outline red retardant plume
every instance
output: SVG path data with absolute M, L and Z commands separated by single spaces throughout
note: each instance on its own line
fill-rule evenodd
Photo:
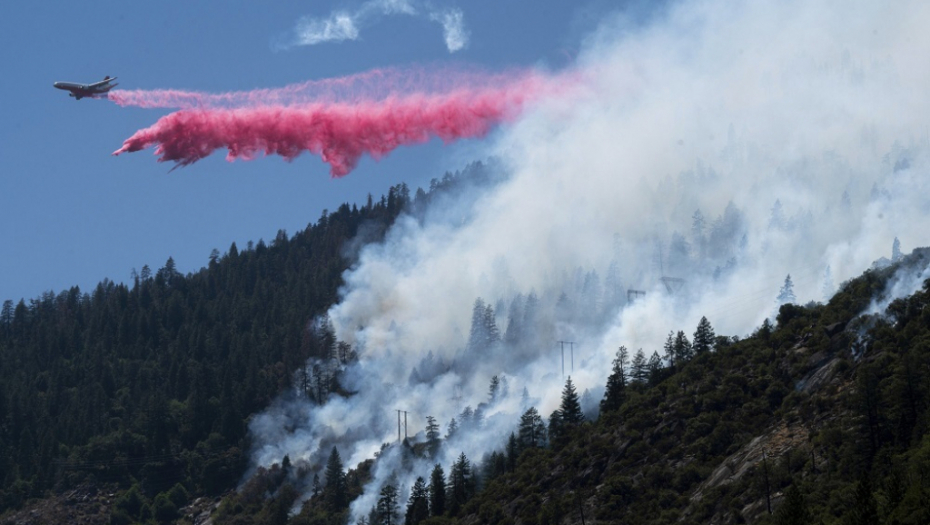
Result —
M 483 137 L 495 124 L 514 118 L 529 101 L 552 89 L 555 83 L 540 76 L 529 75 L 512 82 L 486 88 L 468 87 L 439 94 L 418 94 L 374 100 L 327 103 L 320 102 L 291 105 L 264 105 L 228 108 L 216 107 L 180 110 L 158 120 L 155 124 L 132 135 L 114 155 L 137 151 L 154 146 L 160 162 L 175 162 L 177 166 L 186 166 L 206 157 L 223 146 L 228 149 L 227 160 L 251 159 L 261 154 L 277 154 L 290 161 L 305 151 L 318 155 L 330 165 L 332 177 L 341 177 L 353 170 L 364 153 L 379 160 L 399 146 L 423 143 L 436 136 L 446 143 L 462 138 Z

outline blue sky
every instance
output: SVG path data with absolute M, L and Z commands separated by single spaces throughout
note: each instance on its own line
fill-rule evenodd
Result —
M 171 165 L 157 163 L 151 150 L 115 157 L 109 154 L 137 129 L 149 126 L 168 111 L 120 107 L 102 100 L 74 100 L 51 86 L 54 81 L 93 82 L 107 75 L 119 77 L 120 89 L 168 88 L 220 92 L 269 87 L 366 71 L 372 68 L 418 64 L 477 64 L 489 69 L 537 65 L 557 69 L 571 63 L 583 41 L 614 2 L 535 0 L 409 2 L 425 14 L 369 17 L 358 29 L 358 39 L 275 50 L 272 44 L 291 37 L 301 17 L 325 18 L 336 12 L 358 13 L 365 1 L 197 2 L 169 0 L 153 3 L 116 1 L 70 2 L 5 2 L 0 19 L 0 49 L 5 79 L 0 88 L 0 299 L 33 298 L 46 291 L 58 292 L 76 284 L 87 292 L 102 279 L 127 282 L 132 268 L 160 268 L 170 255 L 185 274 L 204 266 L 213 247 L 224 253 L 233 242 L 273 238 L 280 228 L 292 234 L 343 202 L 364 202 L 368 194 L 381 195 L 393 184 L 406 181 L 413 189 L 480 156 L 480 145 L 471 140 L 445 147 L 437 143 L 399 149 L 378 163 L 366 158 L 354 172 L 342 179 L 329 179 L 328 168 L 318 157 L 305 155 L 290 164 L 277 157 L 228 164 L 222 151 L 195 165 L 169 172 Z M 429 10 L 459 10 L 468 36 L 467 46 L 452 53 L 447 46 L 441 24 L 427 15 Z

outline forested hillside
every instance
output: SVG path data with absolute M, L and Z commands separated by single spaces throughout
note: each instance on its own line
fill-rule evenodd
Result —
M 921 249 L 890 268 L 871 270 L 844 285 L 828 304 L 782 305 L 775 324 L 765 323 L 746 339 L 716 335 L 706 318 L 696 327 L 692 340 L 684 330 L 669 335 L 662 359 L 644 360 L 645 353 L 618 350 L 597 417 L 585 419 L 572 379 L 566 382 L 560 407 L 546 419 L 532 406 L 513 425 L 513 433 L 495 452 L 481 458 L 468 458 L 463 451 L 452 465 L 436 464 L 429 479 L 419 478 L 408 493 L 401 493 L 393 481 L 383 485 L 377 504 L 356 521 L 361 524 L 423 523 L 514 524 L 604 523 L 923 524 L 930 522 L 930 397 L 930 279 L 913 295 L 891 301 L 883 311 L 864 315 L 874 301 L 881 301 L 893 280 L 927 271 L 930 250 Z M 350 505 L 381 460 L 374 458 L 359 465 L 345 465 L 334 447 L 323 478 L 313 478 L 310 499 L 300 505 L 301 473 L 288 462 L 261 470 L 234 496 L 225 500 L 212 518 L 218 523 L 345 524 Z M 420 441 L 383 446 L 381 457 L 398 447 L 406 465 L 414 458 L 432 458 L 449 442 L 430 419 Z M 488 403 L 493 403 L 497 384 L 492 379 Z
M 178 272 L 171 257 L 159 270 L 143 267 L 128 285 L 105 280 L 89 292 L 74 288 L 16 304 L 5 300 L 0 313 L 0 514 L 32 500 L 85 483 L 111 483 L 142 498 L 133 517 L 154 516 L 146 501 L 163 504 L 160 518 L 177 517 L 164 507 L 179 507 L 196 495 L 214 495 L 235 486 L 244 472 L 248 452 L 247 419 L 287 388 L 308 358 L 328 351 L 325 324 L 313 323 L 336 299 L 342 273 L 352 262 L 362 242 L 377 242 L 402 210 L 415 215 L 450 188 L 485 180 L 483 166 L 478 162 L 460 173 L 433 180 L 430 191 L 418 190 L 413 198 L 405 184 L 392 187 L 387 195 L 361 206 L 344 204 L 290 237 L 281 230 L 269 244 L 262 241 L 211 253 L 206 268 L 185 275 Z M 172 490 L 172 504 L 155 496 Z
M 930 279 L 912 296 L 892 301 L 885 312 L 861 316 L 873 300 L 882 296 L 897 270 L 923 273 L 930 262 L 930 250 L 918 250 L 896 267 L 869 272 L 845 284 L 828 305 L 782 305 L 775 326 L 765 324 L 747 339 L 716 337 L 714 351 L 686 351 L 684 357 L 655 375 L 626 377 L 619 354 L 599 419 L 577 425 L 561 441 L 520 453 L 511 470 L 498 476 L 464 508 L 459 520 L 466 523 L 633 523 L 930 524 L 930 310 Z
M 445 436 L 431 416 L 422 432 L 399 444 L 385 444 L 376 456 L 350 466 L 334 446 L 320 475 L 287 457 L 269 468 L 260 468 L 240 487 L 251 446 L 247 431 L 249 418 L 293 385 L 308 397 L 351 396 L 336 376 L 308 375 L 308 358 L 353 361 L 355 350 L 337 342 L 321 316 L 337 298 L 342 272 L 353 263 L 361 242 L 377 242 L 403 210 L 417 217 L 449 188 L 487 180 L 487 170 L 476 164 L 457 177 L 449 176 L 411 198 L 405 185 L 361 207 L 344 205 L 291 237 L 280 231 L 274 240 L 212 254 L 206 268 L 182 276 L 171 260 L 154 272 L 145 267 L 129 286 L 105 281 L 88 294 L 75 288 L 17 304 L 6 301 L 0 314 L 0 468 L 3 523 L 48 523 L 81 517 L 87 523 L 157 523 L 304 524 L 459 523 L 731 523 L 922 524 L 930 522 L 930 312 L 930 279 L 910 297 L 883 301 L 894 280 L 926 274 L 930 250 L 920 248 L 891 267 L 870 271 L 842 285 L 829 304 L 782 305 L 775 323 L 766 322 L 747 338 L 715 334 L 711 319 L 669 334 L 664 348 L 626 349 L 620 340 L 611 372 L 594 411 L 568 378 L 558 411 L 542 415 L 524 393 L 525 412 L 512 422 L 513 433 L 485 457 L 471 457 L 455 448 L 453 464 L 440 464 L 406 491 L 388 477 L 374 506 L 351 510 L 378 468 L 438 458 L 456 431 L 454 418 Z M 459 432 L 482 433 L 481 412 L 502 397 L 502 381 L 495 376 L 490 381 L 487 403 L 457 415 Z

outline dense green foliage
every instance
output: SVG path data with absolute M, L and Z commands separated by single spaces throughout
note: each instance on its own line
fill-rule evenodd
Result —
M 113 483 L 135 490 L 123 494 L 119 513 L 126 522 L 150 518 L 169 522 L 192 495 L 219 493 L 235 486 L 243 473 L 248 449 L 247 417 L 264 408 L 292 382 L 309 379 L 298 373 L 310 357 L 327 357 L 346 348 L 338 348 L 325 323 L 314 323 L 336 300 L 343 273 L 362 244 L 379 241 L 402 210 L 420 218 L 429 202 L 443 198 L 450 190 L 489 181 L 483 165 L 477 162 L 461 173 L 433 180 L 429 191 L 418 190 L 412 199 L 405 184 L 391 188 L 388 195 L 361 207 L 345 204 L 291 237 L 281 230 L 269 245 L 262 241 L 241 250 L 234 243 L 224 255 L 213 249 L 207 267 L 186 275 L 179 273 L 172 258 L 154 273 L 146 265 L 127 285 L 104 280 L 89 294 L 75 287 L 57 294 L 50 292 L 30 301 L 5 301 L 0 312 L 0 514 L 55 489 L 63 490 L 86 481 Z M 304 387 L 334 388 L 333 382 L 318 383 Z
M 235 483 L 242 469 L 246 416 L 263 408 L 290 382 L 296 370 L 311 356 L 326 350 L 305 328 L 333 302 L 348 262 L 343 256 L 345 246 L 364 223 L 376 240 L 407 202 L 406 187 L 396 187 L 381 202 L 358 208 L 345 205 L 290 238 L 281 230 L 269 246 L 262 241 L 241 251 L 233 244 L 225 255 L 212 254 L 207 268 L 185 276 L 176 271 L 172 258 L 154 274 L 145 267 L 130 286 L 103 281 L 88 295 L 77 288 L 13 306 L 8 301 L 0 318 L 0 449 L 0 509 L 17 506 L 26 498 L 37 497 L 56 484 L 94 475 L 98 480 L 139 481 L 149 494 L 161 492 L 180 480 L 197 492 L 214 493 Z

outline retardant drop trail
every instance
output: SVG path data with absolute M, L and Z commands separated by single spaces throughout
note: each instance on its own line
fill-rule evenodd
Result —
M 341 177 L 351 172 L 364 154 L 379 160 L 399 146 L 423 143 L 437 137 L 446 143 L 459 139 L 483 137 L 497 124 L 516 117 L 528 103 L 562 83 L 532 73 L 489 87 L 475 87 L 474 82 L 465 88 L 441 93 L 388 96 L 383 99 L 351 102 L 261 105 L 253 101 L 242 107 L 208 107 L 183 109 L 160 118 L 154 125 L 136 132 L 113 155 L 154 147 L 160 162 L 173 162 L 180 166 L 186 166 L 210 155 L 219 148 L 228 148 L 227 160 L 252 159 L 260 155 L 279 155 L 290 161 L 306 151 L 318 155 L 330 165 L 332 177 Z

